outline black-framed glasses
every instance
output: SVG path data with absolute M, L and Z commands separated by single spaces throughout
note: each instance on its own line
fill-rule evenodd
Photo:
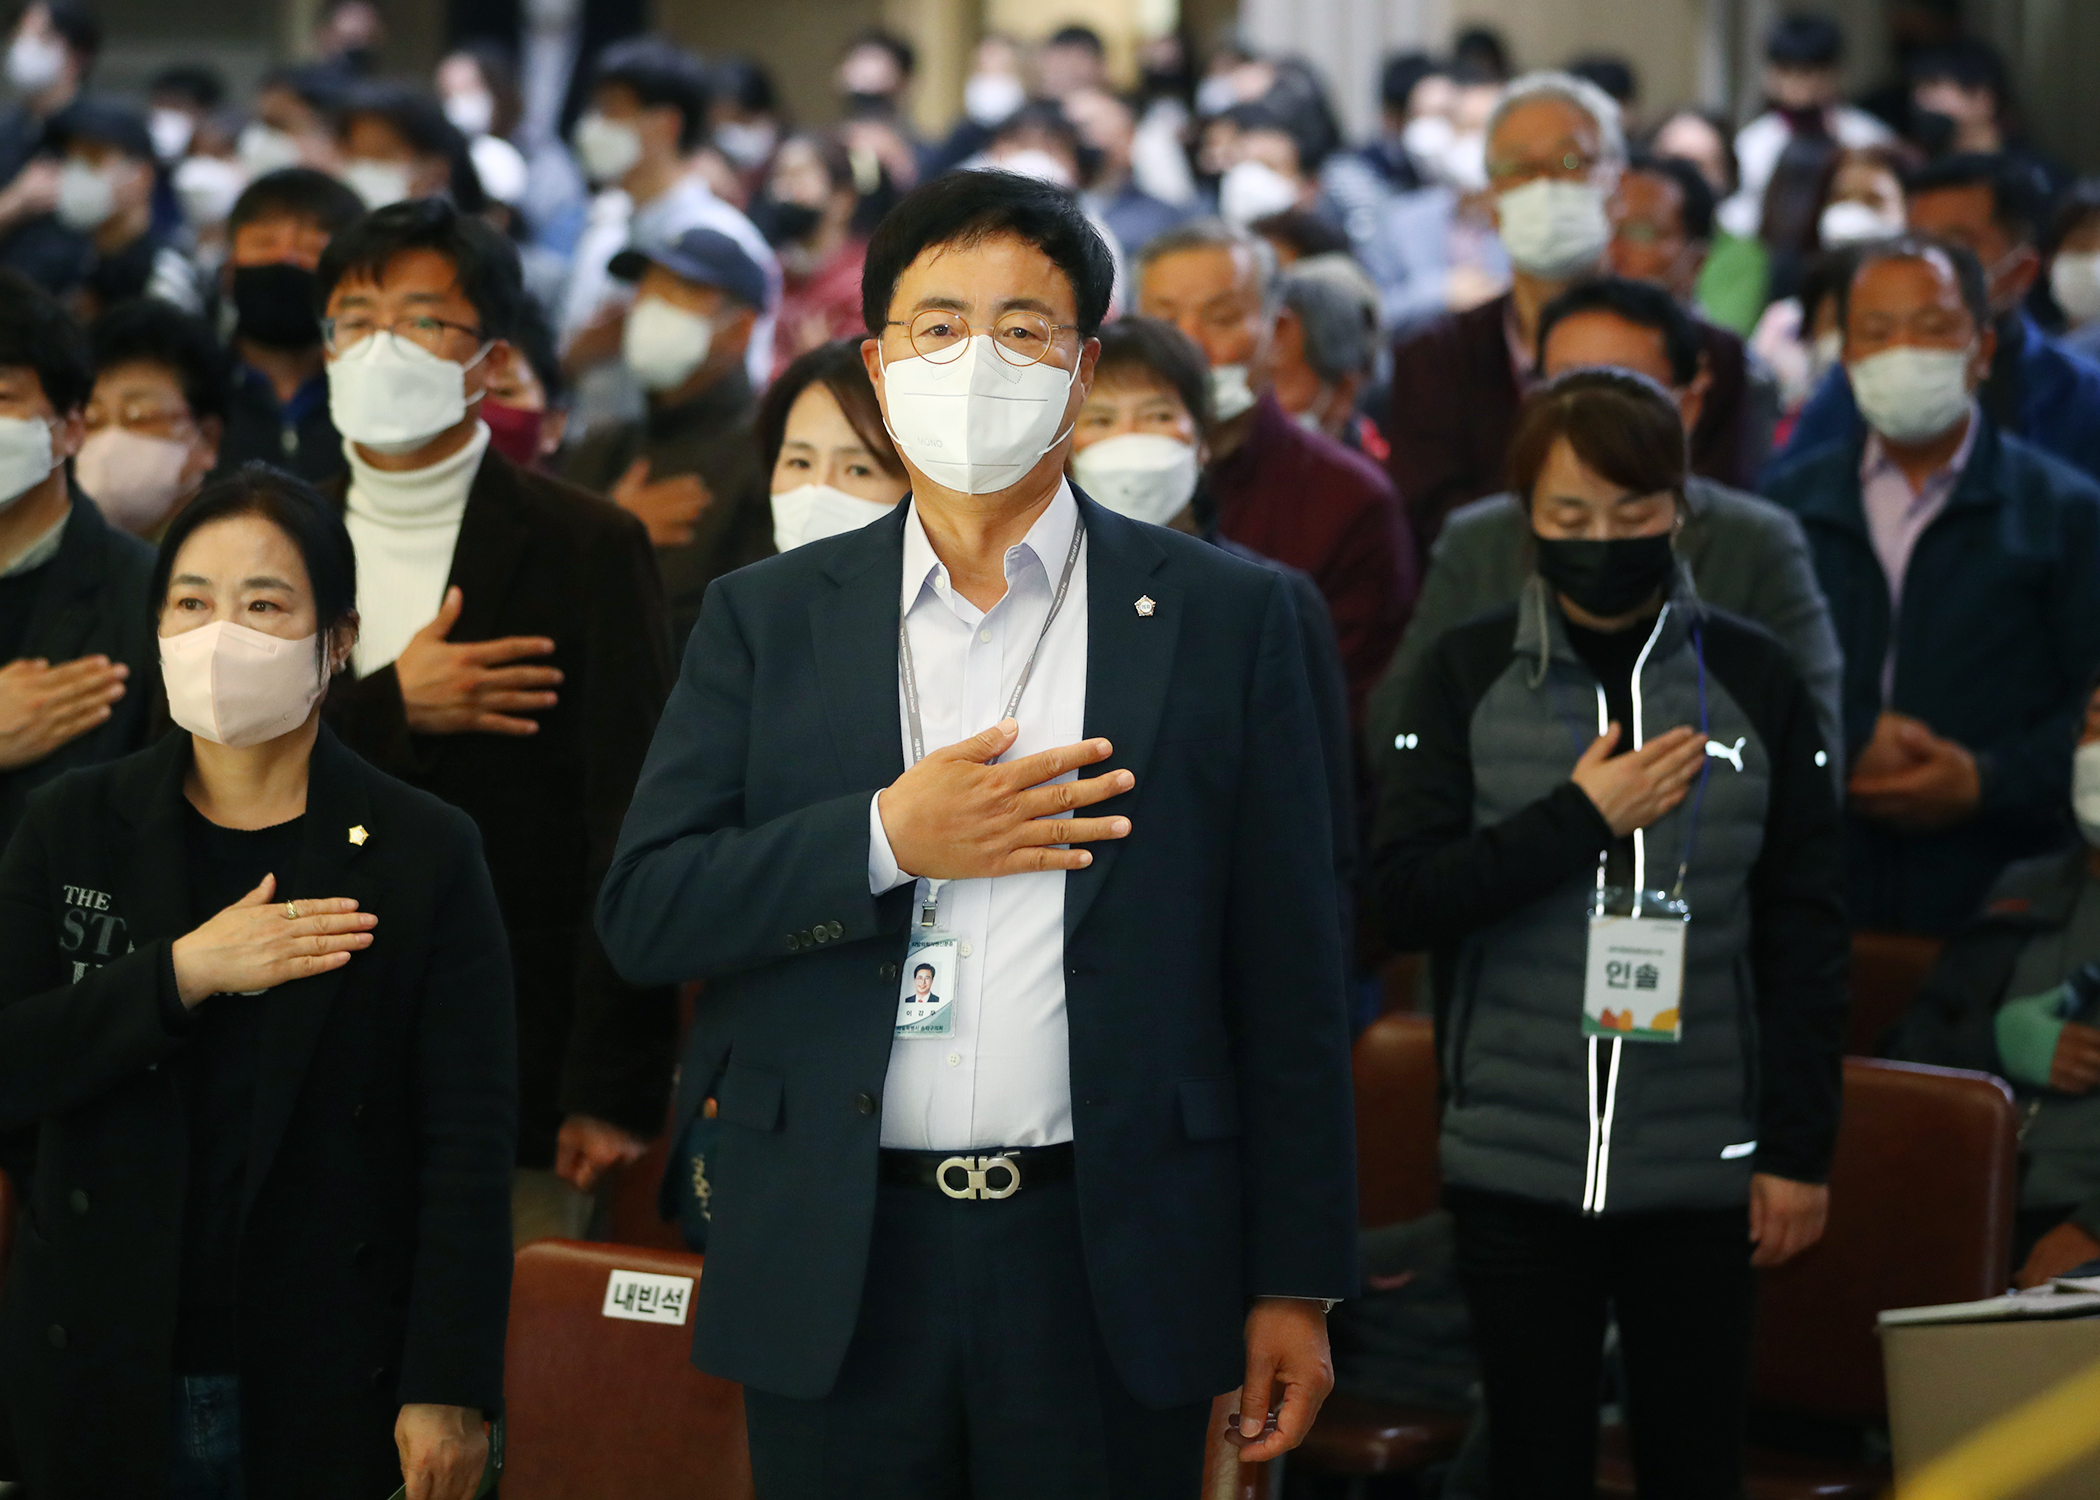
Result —
M 365 313 L 349 313 L 338 317 L 323 317 L 320 322 L 324 346 L 330 354 L 338 354 L 379 332 L 384 332 L 418 345 L 431 353 L 442 356 L 450 334 L 464 335 L 479 344 L 486 340 L 482 329 L 422 314 L 404 314 L 388 322 Z
M 1014 310 L 999 315 L 990 330 L 993 346 L 1003 360 L 1020 368 L 1039 363 L 1049 355 L 1060 331 L 1077 331 L 1077 325 L 1061 325 L 1033 312 Z M 925 309 L 909 320 L 889 320 L 884 327 L 906 327 L 913 353 L 933 364 L 948 363 L 960 357 L 973 335 L 965 316 L 952 310 Z

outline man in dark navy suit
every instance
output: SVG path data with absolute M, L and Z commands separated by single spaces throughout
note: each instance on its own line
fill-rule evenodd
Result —
M 600 900 L 606 950 L 631 979 L 709 981 L 682 1078 L 681 1120 L 711 1094 L 719 1104 L 708 1267 L 697 1301 L 695 1362 L 743 1384 L 758 1493 L 781 1497 L 1160 1497 L 1195 1491 L 1211 1398 L 1236 1386 L 1246 1456 L 1272 1458 L 1302 1438 L 1332 1381 L 1322 1305 L 1353 1291 L 1355 1222 L 1348 1054 L 1327 792 L 1289 585 L 1274 572 L 1095 506 L 1062 478 L 1074 416 L 1090 385 L 1113 280 L 1109 252 L 1066 194 L 1016 174 L 960 172 L 927 183 L 894 208 L 872 240 L 864 280 L 868 369 L 913 481 L 912 502 L 869 526 L 724 576 L 708 592 Z M 947 1005 L 930 1026 L 912 1022 L 912 972 L 933 962 Z

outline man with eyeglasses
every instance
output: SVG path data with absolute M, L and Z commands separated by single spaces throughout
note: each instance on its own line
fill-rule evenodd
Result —
M 371 212 L 334 237 L 318 265 L 331 410 L 351 473 L 341 492 L 358 562 L 359 648 L 327 699 L 326 722 L 372 762 L 466 811 L 477 821 L 510 940 L 518 1002 L 520 1121 L 513 1223 L 517 1239 L 583 1235 L 606 1171 L 639 1156 L 662 1123 L 673 1046 L 674 998 L 670 985 L 630 986 L 614 975 L 589 924 L 589 910 L 670 679 L 665 620 L 655 561 L 641 523 L 591 494 L 514 464 L 493 449 L 478 406 L 510 360 L 524 296 L 515 249 L 492 228 L 441 199 L 418 199 Z
M 1521 77 L 1509 88 L 1487 124 L 1486 165 L 1498 231 L 1511 265 L 1511 290 L 1487 303 L 1447 315 L 1399 339 L 1392 354 L 1389 470 L 1426 549 L 1453 508 L 1503 489 L 1507 450 L 1522 397 L 1537 380 L 1535 357 L 1539 314 L 1556 296 L 1602 270 L 1612 233 L 1609 205 L 1628 160 L 1617 104 L 1596 85 L 1568 73 L 1542 72 Z M 1746 414 L 1739 378 L 1734 389 L 1711 389 L 1692 450 L 1692 471 L 1727 484 L 1742 486 L 1753 476 L 1759 456 L 1750 452 L 1741 433 Z M 1734 335 L 1702 325 L 1702 339 L 1714 349 L 1733 339 L 1733 366 L 1742 368 L 1741 343 Z
M 1322 1303 L 1355 1289 L 1348 1047 L 1326 781 L 1290 586 L 1278 572 L 1098 506 L 1063 478 L 1075 420 L 1092 384 L 1114 276 L 1109 249 L 1068 193 L 1018 173 L 942 175 L 900 200 L 871 239 L 863 281 L 867 368 L 913 487 L 890 517 L 725 575 L 708 592 L 599 903 L 607 950 L 631 979 L 705 978 L 676 1117 L 712 1095 L 720 1118 L 707 1269 L 695 1302 L 695 1362 L 744 1386 L 754 1481 L 766 1500 L 1169 1497 L 1196 1493 L 1213 1397 L 1239 1386 L 1231 1427 L 1250 1459 L 1274 1458 L 1302 1438 L 1331 1382 Z M 940 1016 L 912 1002 L 923 963 L 940 972 Z

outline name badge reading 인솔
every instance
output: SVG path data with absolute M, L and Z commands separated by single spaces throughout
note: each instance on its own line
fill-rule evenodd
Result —
M 1664 907 L 1639 916 L 1593 912 L 1590 916 L 1583 1007 L 1582 1034 L 1645 1042 L 1674 1043 L 1682 1041 L 1681 1002 L 1688 920 L 1682 911 Z
M 894 1036 L 899 1039 L 937 1039 L 952 1036 L 954 1029 L 954 999 L 960 964 L 958 938 L 939 928 L 914 927 L 903 972 Z

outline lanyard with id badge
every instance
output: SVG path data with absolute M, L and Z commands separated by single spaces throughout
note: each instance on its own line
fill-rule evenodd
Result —
M 1672 1044 L 1682 1041 L 1681 1006 L 1689 912 L 1683 892 L 1712 758 L 1703 756 L 1673 891 L 1648 890 L 1644 830 L 1635 829 L 1631 888 L 1606 884 L 1610 849 L 1601 852 L 1590 906 L 1580 1029 L 1587 1049 L 1588 1127 L 1583 1213 L 1602 1214 L 1605 1209 L 1623 1044 L 1629 1041 Z M 1666 602 L 1634 665 L 1631 680 L 1632 750 L 1643 746 L 1641 674 L 1672 608 Z M 1696 624 L 1690 632 L 1698 670 L 1699 731 L 1703 741 L 1709 732 L 1702 639 Z M 1597 729 L 1600 736 L 1609 728 L 1608 702 L 1601 682 L 1596 689 Z M 1600 1092 L 1599 1041 L 1611 1039 L 1608 1073 Z
M 896 1040 L 944 1039 L 952 1036 L 963 949 L 959 935 L 939 924 L 939 898 L 947 880 L 928 877 L 921 880 L 918 919 L 910 929 L 894 1031 Z M 1084 526 L 1075 518 L 1073 534 L 1063 568 L 1041 632 L 1000 717 L 1014 718 L 1050 630 L 1067 597 L 1084 537 Z M 898 660 L 913 765 L 922 760 L 926 754 L 915 665 L 905 620 L 900 616 Z
M 1581 1030 L 1584 1036 L 1675 1045 L 1682 1040 L 1681 1006 L 1689 909 L 1684 899 L 1684 888 L 1712 758 L 1704 756 L 1689 816 L 1674 886 L 1669 892 L 1648 888 L 1644 830 L 1635 829 L 1631 888 L 1606 884 L 1609 851 L 1602 852 L 1590 904 Z M 1644 745 L 1640 675 L 1671 607 L 1667 603 L 1635 664 L 1632 682 L 1632 750 Z M 1703 743 L 1709 732 L 1702 641 L 1696 628 L 1691 635 L 1698 667 L 1699 732 Z M 1597 686 L 1598 734 L 1608 729 L 1609 717 L 1604 688 Z

